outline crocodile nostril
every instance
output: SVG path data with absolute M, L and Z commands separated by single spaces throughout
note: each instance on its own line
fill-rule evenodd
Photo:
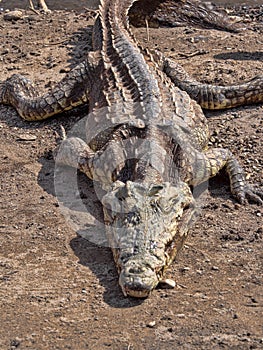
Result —
M 128 273 L 131 274 L 139 274 L 143 272 L 143 269 L 139 267 L 138 267 L 134 266 L 136 267 L 131 267 L 128 269 Z

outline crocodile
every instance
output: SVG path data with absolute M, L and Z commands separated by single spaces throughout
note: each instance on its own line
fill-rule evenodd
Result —
M 128 14 L 136 0 L 101 0 L 93 31 L 93 51 L 49 92 L 39 95 L 30 81 L 21 75 L 14 75 L 0 84 L 0 103 L 14 106 L 21 117 L 28 122 L 42 120 L 88 102 L 90 112 L 86 124 L 86 138 L 68 137 L 63 140 L 55 156 L 57 163 L 78 168 L 104 190 L 101 199 L 107 236 L 119 274 L 119 284 L 125 296 L 140 298 L 148 297 L 162 279 L 166 270 L 183 246 L 191 226 L 198 214 L 198 197 L 194 189 L 217 174 L 224 167 L 229 175 L 231 191 L 236 200 L 242 204 L 252 201 L 262 205 L 263 191 L 247 183 L 243 169 L 229 149 L 208 147 L 209 133 L 207 122 L 201 107 L 210 109 L 225 108 L 263 101 L 263 76 L 258 76 L 246 83 L 229 87 L 201 84 L 186 73 L 183 68 L 159 52 L 145 49 L 138 44 L 130 28 Z

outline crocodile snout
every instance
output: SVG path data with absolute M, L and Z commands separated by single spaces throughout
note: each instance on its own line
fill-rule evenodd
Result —
M 157 275 L 150 267 L 140 263 L 136 261 L 129 261 L 120 273 L 119 282 L 125 296 L 129 296 L 139 298 L 144 298 L 148 297 L 152 290 L 156 287 L 159 282 Z

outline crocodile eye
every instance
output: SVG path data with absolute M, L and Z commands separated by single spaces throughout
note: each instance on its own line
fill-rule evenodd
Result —
M 163 186 L 161 185 L 156 185 L 152 186 L 149 190 L 148 195 L 150 196 L 154 196 L 162 190 L 163 190 Z
M 178 195 L 175 196 L 171 198 L 170 199 L 169 201 L 171 205 L 173 205 L 178 202 Z
M 178 196 L 174 196 L 170 198 L 160 198 L 158 201 L 158 205 L 161 209 L 163 213 L 168 213 L 174 210 L 174 207 L 178 201 Z

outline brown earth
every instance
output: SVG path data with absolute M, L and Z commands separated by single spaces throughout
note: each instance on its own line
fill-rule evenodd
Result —
M 0 311 L 0 349 L 127 349 L 263 349 L 262 310 L 262 209 L 256 205 L 240 206 L 232 199 L 225 176 L 212 180 L 200 219 L 192 230 L 187 245 L 177 261 L 169 269 L 167 276 L 177 281 L 177 287 L 168 290 L 158 289 L 146 300 L 135 300 L 124 297 L 118 285 L 118 278 L 110 249 L 97 246 L 78 236 L 61 212 L 55 195 L 53 182 L 54 166 L 52 155 L 61 124 L 67 130 L 85 114 L 85 108 L 43 122 L 29 123 L 21 120 L 12 107 L 0 106 L 1 178 L 1 196 Z M 62 78 L 66 70 L 74 66 L 90 47 L 92 20 L 87 13 L 78 14 L 73 12 L 59 11 L 47 15 L 27 13 L 28 17 L 15 21 L 7 21 L 0 15 L 1 40 L 0 57 L 0 81 L 15 73 L 22 73 L 36 82 L 40 89 L 46 89 Z M 178 61 L 199 80 L 219 84 L 230 84 L 243 81 L 263 72 L 262 27 L 261 21 L 246 24 L 250 29 L 238 34 L 189 28 L 151 29 L 148 42 L 146 29 L 135 29 L 136 36 L 144 43 L 161 50 Z M 263 109 L 262 104 L 219 112 L 207 112 L 212 133 L 212 143 L 229 148 L 238 156 L 246 171 L 250 182 L 262 183 L 262 141 Z M 101 209 L 98 201 L 93 204 L 99 214 Z

